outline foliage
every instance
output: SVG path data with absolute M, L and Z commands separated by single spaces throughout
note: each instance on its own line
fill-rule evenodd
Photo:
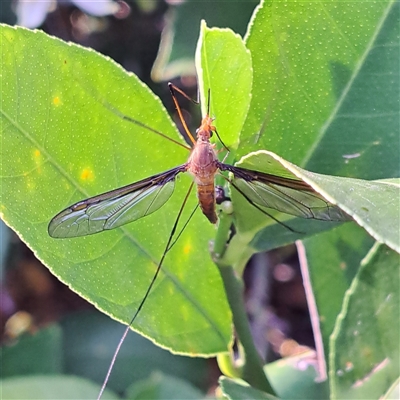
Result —
M 398 3 L 390 2 L 361 3 L 314 2 L 310 4 L 263 2 L 253 15 L 244 40 L 230 30 L 202 27 L 196 58 L 203 109 L 208 88 L 211 92 L 211 112 L 220 135 L 232 150 L 228 160 L 259 165 L 277 161 L 272 172 L 296 175 L 355 219 L 358 224 L 347 223 L 298 243 L 303 267 L 307 264 L 320 317 L 321 351 L 325 351 L 330 386 L 312 381 L 316 376 L 302 375 L 307 384 L 295 394 L 301 398 L 310 398 L 313 390 L 318 398 L 345 398 L 365 396 L 374 385 L 374 397 L 389 396 L 399 376 L 398 318 L 399 292 L 398 181 L 361 181 L 365 179 L 380 180 L 399 176 L 400 154 L 398 135 Z M 1 210 L 3 220 L 14 229 L 56 276 L 105 312 L 126 324 L 132 317 L 152 277 L 188 185 L 189 177 L 181 177 L 173 196 L 161 211 L 117 230 L 93 236 L 69 240 L 53 240 L 47 234 L 48 222 L 57 212 L 76 201 L 143 178 L 185 162 L 187 150 L 121 118 L 124 114 L 179 141 L 179 134 L 159 101 L 139 80 L 108 59 L 91 51 L 47 36 L 40 32 L 2 26 L 2 96 L 1 100 L 2 142 L 2 187 Z M 216 230 L 197 212 L 164 263 L 163 271 L 133 328 L 171 352 L 207 357 L 226 351 L 231 342 L 231 315 L 220 275 L 205 250 Z M 241 272 L 247 259 L 256 252 L 294 241 L 279 224 L 257 215 L 233 196 L 234 220 L 239 231 L 217 262 L 222 270 L 227 264 Z M 291 397 L 299 375 L 267 369 L 267 373 L 278 397 Z M 246 385 L 225 379 L 220 386 L 229 399 L 246 393 Z M 298 232 L 310 233 L 332 228 L 313 228 L 307 220 Z M 186 206 L 186 217 L 197 203 L 193 195 Z M 324 176 L 305 171 L 299 167 L 330 175 Z M 277 218 L 287 222 L 289 218 L 277 213 Z M 248 388 L 250 394 L 261 387 Z

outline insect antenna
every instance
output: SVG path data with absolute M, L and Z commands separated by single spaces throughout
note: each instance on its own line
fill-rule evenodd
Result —
M 114 353 L 109 367 L 98 396 L 96 400 L 100 400 L 103 394 L 108 382 L 120 350 L 125 339 L 132 325 L 143 307 L 145 302 L 148 297 L 153 286 L 158 276 L 165 258 L 167 254 L 176 242 L 177 238 L 173 241 L 177 227 L 177 226 L 182 215 L 183 211 L 194 185 L 194 182 L 192 182 L 188 190 L 180 208 L 169 236 L 165 249 L 161 258 L 158 264 L 154 275 L 134 315 L 129 323 L 126 328 L 120 340 Z M 197 208 L 197 206 L 192 212 L 188 220 L 185 224 L 183 228 L 178 235 L 178 239 L 190 220 Z
M 230 149 L 225 145 L 217 131 L 215 127 L 214 132 L 215 132 L 218 139 L 222 145 L 227 151 L 228 152 L 225 156 L 223 162 L 226 159 L 230 152 Z
M 128 121 L 137 125 L 154 133 L 178 145 L 186 149 L 190 150 L 190 147 L 174 139 L 173 139 L 159 131 L 147 125 L 128 116 L 122 113 L 120 113 L 117 109 L 118 113 L 113 112 L 124 120 Z
M 215 133 L 218 139 L 222 145 L 227 151 L 228 153 L 230 152 L 229 148 L 225 145 L 220 136 L 215 126 L 211 126 L 213 127 L 210 127 L 210 130 Z M 210 115 L 210 105 L 211 91 L 209 87 L 208 91 L 207 108 L 207 115 Z M 228 155 L 228 154 L 224 157 L 224 161 Z M 214 120 L 214 119 L 215 118 L 211 119 Z

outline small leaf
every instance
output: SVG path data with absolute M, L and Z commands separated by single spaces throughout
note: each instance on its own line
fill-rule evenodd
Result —
M 250 53 L 246 48 L 241 37 L 228 29 L 208 28 L 203 20 L 196 53 L 196 67 L 198 75 L 203 117 L 207 112 L 207 105 L 210 100 L 210 116 L 216 119 L 214 123 L 223 142 L 231 150 L 236 149 L 239 136 L 249 108 L 252 88 L 252 78 L 251 57 Z
M 219 381 L 222 392 L 230 399 L 297 399 L 301 400 L 306 399 L 313 399 L 318 400 L 328 397 L 328 387 L 327 382 L 317 382 L 317 376 L 315 368 L 315 354 L 312 350 L 298 355 L 281 359 L 271 363 L 263 367 L 277 394 L 277 397 L 271 395 L 260 391 L 250 386 L 245 382 L 239 379 L 231 379 L 224 377 L 220 377 Z
M 270 394 L 266 393 L 254 388 L 249 385 L 244 381 L 237 379 L 233 379 L 222 377 L 219 380 L 220 387 L 224 395 L 227 399 L 234 400 L 258 399 L 263 400 L 273 400 L 278 398 Z
M 332 398 L 378 398 L 385 394 L 398 379 L 400 371 L 399 366 L 399 359 L 400 353 L 399 340 L 400 328 L 398 316 L 400 312 L 399 306 L 400 302 L 399 291 L 400 283 L 398 270 L 400 259 L 399 255 L 384 245 L 376 245 L 364 260 L 360 269 L 345 297 L 342 309 L 331 337 L 330 364 L 330 377 Z
M 284 358 L 268 364 L 264 368 L 279 398 L 284 399 L 296 399 L 301 400 L 306 399 L 310 400 L 313 399 L 317 400 L 321 399 L 325 399 L 329 397 L 328 390 L 328 385 L 326 381 L 318 382 L 319 377 L 316 371 L 317 360 L 315 358 L 315 352 L 311 350 L 297 355 Z

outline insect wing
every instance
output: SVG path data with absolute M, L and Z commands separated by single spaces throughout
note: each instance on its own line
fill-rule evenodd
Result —
M 48 228 L 49 235 L 55 238 L 66 238 L 84 236 L 119 227 L 123 225 L 148 215 L 157 210 L 165 204 L 171 196 L 174 190 L 175 184 L 175 178 L 177 174 L 184 171 L 183 166 L 180 166 L 173 169 L 126 186 L 79 202 L 67 208 L 54 217 L 51 221 Z
M 237 190 L 250 201 L 262 207 L 275 209 L 281 212 L 304 218 L 332 221 L 346 221 L 352 219 L 338 207 L 328 202 L 319 194 L 303 181 L 282 177 L 272 175 L 260 172 L 248 170 L 237 167 L 230 166 L 226 169 L 233 173 L 234 177 L 231 182 L 233 187 Z

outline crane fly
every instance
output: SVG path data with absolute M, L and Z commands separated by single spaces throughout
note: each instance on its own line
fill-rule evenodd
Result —
M 167 244 L 149 286 L 122 337 L 115 352 L 98 398 L 102 395 L 121 346 L 133 323 L 142 308 L 159 273 L 165 257 L 174 244 L 173 238 L 186 201 L 194 184 L 197 186 L 198 203 L 203 213 L 212 224 L 216 224 L 218 220 L 216 209 L 215 176 L 220 172 L 231 172 L 231 177 L 222 176 L 253 206 L 282 225 L 293 231 L 290 227 L 279 221 L 264 209 L 273 209 L 299 217 L 333 221 L 342 221 L 348 218 L 336 207 L 328 203 L 308 185 L 303 181 L 238 167 L 219 161 L 215 145 L 209 141 L 214 133 L 220 138 L 209 114 L 210 102 L 209 94 L 207 112 L 196 132 L 197 140 L 193 138 L 186 124 L 176 97 L 176 91 L 191 100 L 184 92 L 170 83 L 169 86 L 176 109 L 185 131 L 191 141 L 190 154 L 187 162 L 176 167 L 120 188 L 77 202 L 59 213 L 49 222 L 48 231 L 50 236 L 56 238 L 69 238 L 89 235 L 119 227 L 151 214 L 161 208 L 173 194 L 176 178 L 180 173 L 189 172 L 193 177 L 193 182 L 187 193 L 170 234 Z M 166 136 L 146 125 L 123 115 L 122 117 L 166 138 Z
M 273 218 L 263 208 L 273 209 L 299 217 L 331 221 L 344 221 L 344 215 L 338 208 L 328 203 L 306 183 L 299 179 L 293 179 L 243 168 L 219 162 L 214 144 L 210 143 L 210 139 L 214 133 L 218 134 L 208 111 L 197 130 L 197 140 L 195 140 L 188 129 L 176 98 L 175 91 L 186 94 L 173 85 L 169 84 L 173 100 L 184 128 L 192 143 L 190 155 L 186 163 L 136 182 L 78 202 L 68 207 L 55 216 L 49 223 L 48 232 L 52 238 L 68 238 L 84 236 L 116 228 L 151 214 L 163 206 L 173 194 L 176 177 L 181 173 L 188 172 L 192 175 L 197 188 L 197 194 L 200 208 L 209 221 L 214 224 L 218 221 L 216 211 L 215 188 L 214 182 L 217 172 L 232 172 L 233 178 L 224 177 L 234 188 L 248 200 L 251 205 Z M 160 133 L 145 125 L 139 124 L 154 132 Z

